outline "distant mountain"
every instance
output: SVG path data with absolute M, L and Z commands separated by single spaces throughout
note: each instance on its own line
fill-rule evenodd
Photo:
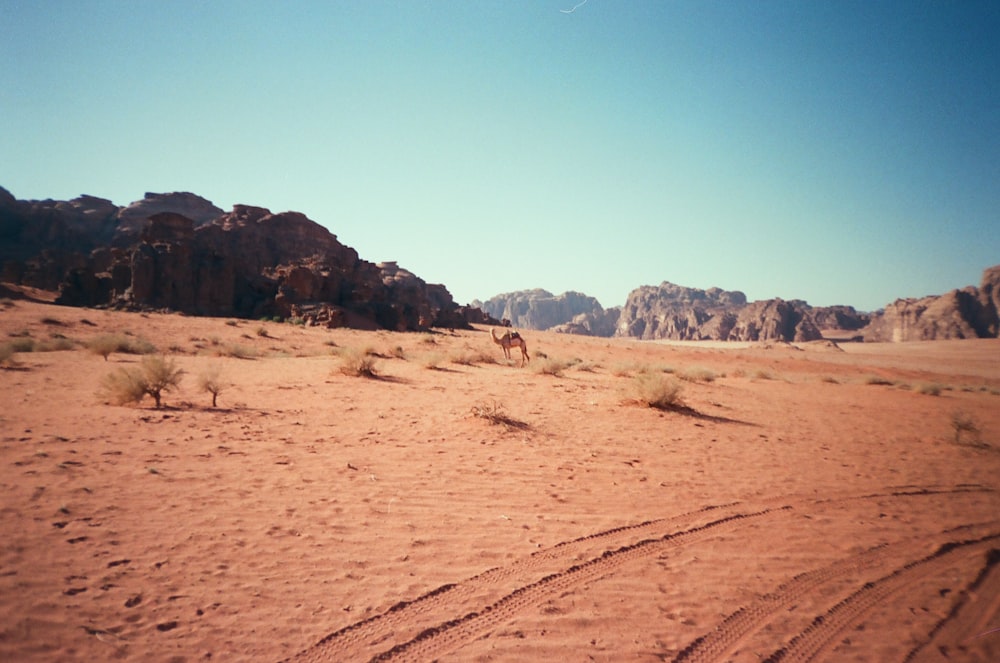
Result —
M 458 306 L 443 285 L 430 284 L 394 263 L 374 264 L 360 259 L 355 250 L 340 243 L 334 234 L 296 211 L 274 214 L 263 208 L 237 204 L 228 214 L 193 193 L 146 194 L 144 199 L 121 208 L 104 199 L 85 195 L 70 201 L 20 201 L 0 187 L 0 281 L 58 292 L 57 303 L 79 306 L 104 306 L 128 309 L 166 309 L 198 315 L 298 318 L 309 324 L 416 331 L 433 327 L 467 327 L 469 322 L 489 322 L 482 312 Z

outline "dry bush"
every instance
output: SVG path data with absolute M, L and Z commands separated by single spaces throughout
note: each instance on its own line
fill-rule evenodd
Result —
M 342 374 L 354 377 L 365 377 L 372 378 L 377 376 L 376 363 L 374 357 L 364 352 L 360 352 L 354 349 L 347 349 L 340 354 L 340 365 L 339 369 Z
M 158 355 L 149 355 L 144 357 L 141 364 L 143 376 L 146 381 L 146 392 L 153 397 L 157 408 L 161 407 L 161 399 L 162 393 L 175 389 L 179 384 L 184 371 L 176 366 L 175 360 Z
M 864 383 L 868 385 L 881 385 L 890 386 L 896 384 L 896 382 L 876 375 L 869 375 L 864 379 Z
M 73 350 L 75 347 L 75 343 L 73 340 L 61 335 L 56 335 L 51 338 L 46 340 L 40 341 L 36 344 L 34 350 L 37 352 L 48 352 Z
M 232 343 L 224 346 L 216 348 L 215 353 L 218 356 L 223 356 L 241 359 L 253 359 L 259 356 L 259 352 L 254 348 L 236 343 Z
M 15 337 L 11 341 L 7 342 L 15 353 L 29 353 L 35 351 L 35 340 L 29 336 L 25 335 L 20 335 Z
M 472 415 L 485 420 L 494 425 L 501 425 L 507 428 L 512 428 L 523 429 L 528 428 L 528 424 L 522 421 L 513 418 L 506 414 L 504 406 L 500 403 L 495 401 L 485 401 L 479 404 L 472 406 L 471 411 Z
M 437 370 L 441 368 L 441 364 L 446 360 L 442 352 L 431 352 L 422 356 L 421 365 L 430 370 Z
M 634 377 L 631 386 L 631 390 L 628 396 L 631 400 L 652 408 L 665 410 L 683 407 L 681 396 L 683 390 L 681 384 L 676 380 L 661 374 L 654 374 L 644 373 Z
M 14 354 L 14 349 L 10 343 L 4 343 L 0 345 L 0 365 L 4 365 L 11 361 Z
M 403 347 L 398 345 L 390 350 L 389 355 L 390 357 L 403 360 L 406 360 L 406 353 Z
M 217 407 L 217 397 L 229 385 L 222 380 L 220 366 L 210 366 L 199 374 L 197 380 L 198 388 L 203 391 L 210 393 L 212 396 L 212 408 Z
M 146 394 L 146 383 L 141 371 L 136 368 L 130 367 L 128 368 L 119 368 L 103 377 L 99 394 L 105 401 L 115 405 L 123 405 L 133 403 L 139 403 Z
M 943 390 L 942 385 L 935 383 L 925 383 L 920 385 L 916 388 L 918 393 L 926 395 L 939 396 Z
M 156 409 L 161 407 L 163 393 L 173 390 L 178 386 L 185 371 L 177 367 L 173 359 L 155 355 L 149 355 L 143 358 L 140 368 L 120 368 L 105 376 L 102 380 L 100 393 L 111 403 L 119 405 L 140 402 L 146 394 L 154 398 Z
M 676 373 L 678 377 L 683 380 L 693 382 L 713 382 L 717 376 L 712 370 L 701 367 L 688 367 Z
M 976 445 L 980 444 L 980 431 L 978 423 L 972 415 L 960 410 L 952 411 L 950 422 L 955 434 L 955 444 L 961 443 L 962 433 L 968 433 L 972 438 L 971 444 Z
M 546 356 L 541 361 L 537 361 L 531 365 L 532 372 L 542 375 L 551 375 L 557 377 L 562 377 L 564 371 L 569 368 L 572 364 L 571 362 Z
M 450 359 L 451 363 L 470 366 L 478 364 L 495 364 L 496 360 L 493 354 L 482 350 L 478 350 L 470 348 L 467 348 L 457 351 L 451 355 Z
M 106 360 L 113 352 L 142 355 L 155 353 L 156 349 L 152 343 L 142 338 L 133 338 L 126 334 L 101 334 L 90 339 L 86 344 L 89 351 L 101 356 Z

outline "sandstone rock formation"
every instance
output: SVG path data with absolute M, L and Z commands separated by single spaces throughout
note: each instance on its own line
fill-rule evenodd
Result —
M 997 338 L 1000 330 L 1000 265 L 985 269 L 980 287 L 970 286 L 937 296 L 929 296 L 921 298 L 898 299 L 874 315 L 864 334 L 865 341 L 889 341 L 894 342 L 928 340 L 983 338 Z
M 143 309 L 167 309 L 198 315 L 299 318 L 308 324 L 413 330 L 441 327 L 464 328 L 477 313 L 457 306 L 445 286 L 429 284 L 394 263 L 373 264 L 363 260 L 323 227 L 298 212 L 273 214 L 266 208 L 238 205 L 226 214 L 204 199 L 189 193 L 147 194 L 144 200 L 120 209 L 106 200 L 85 196 L 69 201 L 19 201 L 0 188 L 0 257 L 3 281 L 59 291 L 58 304 Z
M 566 333 L 600 337 L 613 337 L 621 312 L 621 307 L 614 307 L 600 311 L 578 314 L 569 322 L 554 326 L 549 330 L 559 333 Z
M 571 321 L 578 315 L 583 314 L 592 315 L 596 321 L 605 317 L 604 309 L 596 299 L 581 293 L 569 291 L 557 296 L 543 289 L 535 289 L 497 295 L 485 302 L 473 301 L 471 305 L 480 308 L 489 315 L 498 319 L 509 319 L 513 327 L 526 329 L 545 330 Z
M 712 288 L 705 290 L 685 287 L 665 282 L 658 286 L 643 286 L 630 293 L 617 324 L 615 335 L 644 339 L 751 341 L 810 341 L 822 338 L 822 334 L 810 316 L 810 309 L 804 302 L 776 299 L 747 303 L 745 293 Z

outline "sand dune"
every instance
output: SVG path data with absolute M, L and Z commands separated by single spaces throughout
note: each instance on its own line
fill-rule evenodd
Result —
M 1000 661 L 1000 341 L 831 346 L 659 344 L 526 332 L 531 363 L 505 362 L 486 329 L 420 334 L 313 329 L 284 324 L 63 308 L 21 300 L 0 307 L 0 341 L 33 340 L 37 351 L 17 353 L 0 371 L 0 660 L 271 661 L 517 661 L 553 659 L 576 661 L 867 661 Z M 105 374 L 140 365 L 141 355 L 112 353 L 106 361 L 83 345 L 109 332 L 149 342 L 187 372 L 176 391 L 165 393 L 164 407 L 107 405 L 97 395 Z M 635 402 L 639 381 L 662 379 L 681 384 L 683 407 L 660 410 Z M 342 356 L 353 350 L 374 359 L 376 378 L 345 375 Z M 225 384 L 215 408 L 197 378 L 217 367 Z

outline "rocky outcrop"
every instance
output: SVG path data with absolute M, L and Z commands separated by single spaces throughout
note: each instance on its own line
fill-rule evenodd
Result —
M 1000 265 L 984 270 L 980 287 L 970 286 L 941 295 L 897 300 L 872 316 L 872 320 L 864 334 L 865 341 L 901 342 L 908 341 L 984 338 L 996 338 L 1000 333 L 1000 320 L 997 315 L 1000 310 Z
M 513 327 L 538 330 L 545 330 L 573 321 L 576 316 L 585 314 L 599 320 L 605 316 L 604 309 L 596 299 L 581 293 L 569 291 L 557 296 L 543 289 L 535 289 L 497 295 L 485 302 L 473 301 L 471 305 L 480 308 L 486 313 L 496 319 L 509 319 Z
M 108 201 L 85 196 L 66 203 L 54 201 L 19 201 L 0 188 L 0 240 L 4 281 L 60 292 L 56 303 L 134 309 L 167 309 L 198 315 L 299 318 L 308 324 L 411 330 L 439 327 L 464 328 L 476 313 L 458 308 L 445 286 L 428 283 L 394 263 L 374 264 L 360 259 L 357 253 L 316 222 L 297 212 L 274 214 L 264 208 L 238 204 L 226 214 L 204 199 L 189 193 L 147 194 L 144 200 L 120 209 Z
M 810 309 L 805 302 L 776 299 L 747 303 L 745 293 L 712 288 L 705 290 L 685 287 L 666 282 L 658 286 L 643 286 L 631 292 L 623 308 L 615 332 L 616 336 L 645 339 L 751 341 L 810 341 L 822 338 L 822 334 L 810 316 Z
M 621 307 L 614 307 L 597 312 L 583 313 L 576 316 L 569 322 L 554 326 L 549 330 L 559 333 L 565 333 L 601 337 L 610 337 L 614 334 L 621 311 Z

